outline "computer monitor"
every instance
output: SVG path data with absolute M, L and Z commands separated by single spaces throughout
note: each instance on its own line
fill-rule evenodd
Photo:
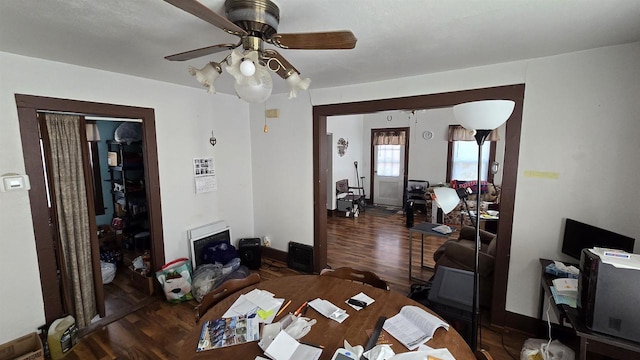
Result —
M 616 233 L 571 219 L 567 218 L 565 222 L 565 226 L 562 247 L 562 253 L 570 256 L 578 261 L 580 260 L 582 249 L 595 247 L 615 249 L 633 253 L 635 239 Z

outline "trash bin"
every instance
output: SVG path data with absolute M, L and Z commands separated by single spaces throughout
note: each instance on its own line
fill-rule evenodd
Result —
M 405 207 L 406 221 L 406 227 L 410 228 L 414 226 L 414 204 L 413 200 L 408 200 L 406 203 Z

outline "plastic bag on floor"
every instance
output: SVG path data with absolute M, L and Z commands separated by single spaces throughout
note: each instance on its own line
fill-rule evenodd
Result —
M 565 345 L 556 340 L 550 341 L 546 339 L 527 339 L 524 343 L 521 353 L 520 360 L 575 360 L 575 354 L 573 350 Z
M 116 265 L 112 263 L 101 261 L 101 266 L 102 278 L 103 284 L 108 284 L 112 282 L 115 277 L 116 273 Z

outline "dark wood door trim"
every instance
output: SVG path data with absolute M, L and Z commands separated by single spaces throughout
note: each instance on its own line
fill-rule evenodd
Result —
M 501 270 L 494 272 L 493 304 L 491 310 L 491 323 L 503 326 L 506 315 L 506 296 L 516 184 L 521 131 L 522 116 L 525 88 L 524 84 L 511 85 L 415 96 L 348 103 L 313 106 L 313 161 L 314 171 L 313 175 L 314 199 L 314 257 L 315 271 L 319 271 L 327 265 L 326 194 L 326 116 L 365 114 L 381 111 L 409 109 L 427 109 L 448 107 L 465 102 L 496 99 L 509 99 L 515 101 L 515 108 L 506 125 L 505 146 L 505 154 L 500 205 L 501 217 L 497 236 L 499 240 L 497 245 L 496 268 Z
M 32 217 L 45 311 L 46 322 L 51 322 L 64 314 L 56 273 L 55 253 L 48 224 L 49 218 L 39 143 L 37 117 L 37 111 L 66 112 L 70 113 L 118 118 L 135 118 L 142 119 L 142 126 L 144 147 L 143 160 L 145 168 L 146 195 L 149 201 L 147 205 L 149 214 L 153 269 L 157 271 L 165 262 L 162 225 L 158 160 L 154 109 L 147 108 L 54 98 L 19 94 L 15 94 L 26 173 L 30 176 L 31 188 L 29 194 Z

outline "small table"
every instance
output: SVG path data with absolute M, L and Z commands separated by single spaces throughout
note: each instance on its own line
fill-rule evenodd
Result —
M 538 313 L 539 319 L 542 320 L 544 298 L 548 297 L 553 310 L 562 325 L 566 321 L 572 328 L 580 339 L 579 360 L 587 360 L 587 347 L 590 346 L 592 351 L 598 353 L 620 359 L 626 359 L 637 358 L 640 353 L 640 343 L 635 342 L 612 336 L 591 331 L 586 325 L 584 319 L 576 309 L 564 304 L 556 304 L 553 298 L 550 288 L 552 281 L 557 277 L 545 272 L 546 266 L 554 262 L 552 260 L 544 259 L 539 259 L 541 268 L 541 288 Z
M 205 321 L 220 318 L 233 302 L 242 294 L 256 288 L 269 291 L 279 298 L 283 298 L 292 302 L 285 312 L 292 312 L 306 301 L 318 298 L 324 299 L 347 311 L 349 316 L 342 324 L 324 317 L 310 307 L 305 316 L 317 320 L 308 334 L 303 337 L 301 341 L 324 346 L 320 360 L 329 360 L 337 348 L 343 347 L 344 339 L 353 345 L 363 345 L 367 343 L 369 336 L 368 331 L 374 329 L 379 316 L 391 317 L 397 314 L 404 305 L 418 306 L 433 314 L 431 310 L 400 293 L 376 288 L 333 277 L 314 275 L 297 275 L 278 278 L 262 282 L 234 293 L 207 311 L 199 322 L 182 340 L 182 346 L 178 355 L 178 359 L 254 359 L 259 355 L 264 356 L 257 342 L 253 342 L 199 352 L 195 351 L 201 331 L 202 325 Z M 448 331 L 440 327 L 426 345 L 435 348 L 447 347 L 457 360 L 476 360 L 475 356 L 465 341 L 454 328 L 450 327 Z M 345 303 L 345 300 L 362 291 L 376 301 L 364 309 L 357 311 Z M 409 351 L 391 335 L 385 333 L 385 337 L 391 344 L 394 352 L 399 353 Z M 283 315 L 274 320 L 280 319 Z
M 434 268 L 424 265 L 424 234 L 433 235 L 444 237 L 449 237 L 455 232 L 455 228 L 452 227 L 453 232 L 449 234 L 444 234 L 434 231 L 433 232 L 433 228 L 443 224 L 438 224 L 423 222 L 409 229 L 409 279 L 414 280 L 426 282 L 427 280 L 422 279 L 418 278 L 412 277 L 412 243 L 413 233 L 419 233 L 421 236 L 421 267 L 432 270 Z

